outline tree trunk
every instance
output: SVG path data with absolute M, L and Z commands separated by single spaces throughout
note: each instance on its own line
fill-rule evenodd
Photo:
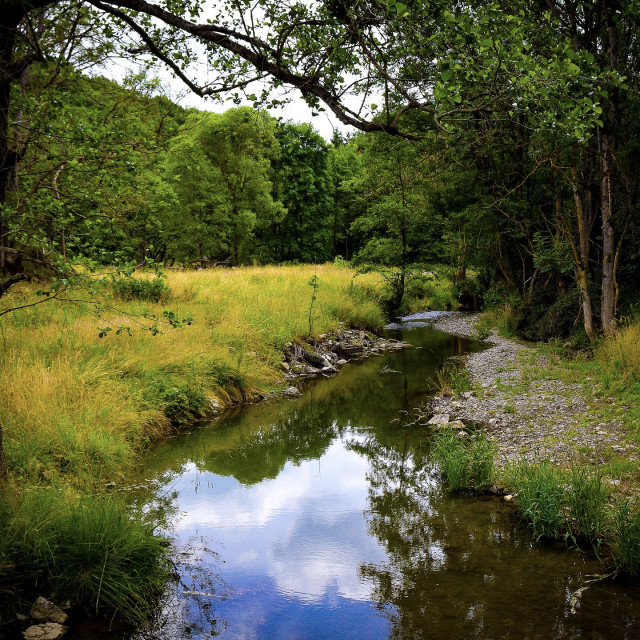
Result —
M 616 120 L 618 91 L 617 87 L 611 87 L 609 95 L 609 102 L 607 115 L 600 138 L 601 204 L 603 256 L 602 272 L 601 311 L 602 330 L 606 336 L 615 332 L 617 328 L 616 316 L 615 239 L 615 233 L 613 221 L 613 183 L 614 177 L 613 142 L 613 134 Z M 608 44 L 609 64 L 611 71 L 617 71 L 617 30 L 614 16 L 616 2 L 612 4 L 607 13 Z
M 575 157 L 573 157 L 571 170 L 572 176 L 571 184 L 575 203 L 578 232 L 578 247 L 574 251 L 576 281 L 580 291 L 585 333 L 592 342 L 596 336 L 593 321 L 593 313 L 589 289 L 589 243 L 590 225 L 579 188 L 577 164 Z

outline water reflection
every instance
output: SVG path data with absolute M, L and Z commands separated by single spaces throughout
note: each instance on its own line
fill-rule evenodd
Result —
M 404 335 L 416 348 L 346 366 L 335 378 L 308 385 L 302 398 L 250 406 L 220 422 L 159 446 L 148 459 L 145 474 L 157 496 L 165 495 L 171 504 L 171 527 L 179 552 L 181 583 L 171 591 L 157 627 L 157 637 L 288 638 L 405 638 L 632 638 L 638 621 L 637 590 L 602 583 L 588 590 L 576 615 L 570 614 L 569 596 L 599 565 L 582 554 L 536 545 L 505 502 L 447 497 L 442 491 L 428 456 L 429 432 L 400 425 L 411 422 L 409 413 L 427 391 L 427 381 L 446 358 L 474 345 L 422 327 Z

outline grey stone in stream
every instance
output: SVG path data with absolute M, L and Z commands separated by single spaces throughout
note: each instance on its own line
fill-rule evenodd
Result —
M 57 640 L 65 635 L 67 631 L 67 627 L 61 624 L 50 622 L 31 626 L 24 631 L 23 630 L 22 635 L 25 640 Z
M 428 422 L 428 424 L 436 426 L 439 425 L 446 425 L 449 421 L 449 414 L 435 414 Z
M 68 617 L 66 613 L 50 601 L 42 597 L 38 597 L 32 607 L 29 614 L 31 618 L 43 622 L 50 622 L 62 624 L 65 623 Z
M 292 398 L 298 397 L 302 396 L 302 394 L 295 386 L 291 386 L 282 392 L 284 396 Z
M 336 364 L 340 366 L 347 364 L 347 360 L 343 359 L 339 359 Z

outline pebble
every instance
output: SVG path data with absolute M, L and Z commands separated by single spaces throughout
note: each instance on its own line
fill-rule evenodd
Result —
M 500 336 L 495 331 L 485 341 L 488 349 L 465 356 L 465 366 L 474 387 L 486 390 L 478 397 L 472 392 L 464 392 L 459 398 L 437 397 L 431 401 L 431 413 L 447 415 L 451 419 L 485 426 L 488 438 L 497 448 L 496 462 L 499 467 L 522 459 L 531 460 L 548 458 L 564 463 L 574 459 L 579 451 L 580 459 L 596 463 L 603 462 L 604 451 L 625 444 L 619 422 L 603 423 L 596 419 L 591 424 L 583 418 L 590 412 L 585 387 L 577 384 L 567 384 L 555 379 L 548 379 L 535 374 L 535 369 L 545 369 L 546 358 L 533 348 Z M 473 324 L 478 316 L 456 313 L 436 318 L 433 323 L 434 328 L 460 336 L 478 338 Z

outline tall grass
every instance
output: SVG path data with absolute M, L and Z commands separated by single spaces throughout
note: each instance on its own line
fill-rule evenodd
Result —
M 473 438 L 460 438 L 454 432 L 444 431 L 435 435 L 432 445 L 431 452 L 433 458 L 437 463 L 448 486 L 454 492 L 470 489 L 483 490 L 492 483 L 494 467 L 493 461 L 494 452 L 484 433 L 474 434 Z
M 84 604 L 95 614 L 107 612 L 141 624 L 146 619 L 156 597 L 161 593 L 169 575 L 166 541 L 155 535 L 153 527 L 142 518 L 132 518 L 125 502 L 111 497 L 95 496 L 80 498 L 67 491 L 44 491 L 35 489 L 27 492 L 5 524 L 0 546 L 0 565 L 13 571 L 0 571 L 0 592 L 10 593 L 17 589 L 42 593 Z
M 640 577 L 640 510 L 632 508 L 628 500 L 622 500 L 615 506 L 613 517 L 613 540 L 612 545 L 613 555 L 617 565 L 622 568 L 632 577 Z
M 137 449 L 174 424 L 182 424 L 206 413 L 213 399 L 223 406 L 255 397 L 273 387 L 281 375 L 278 368 L 284 344 L 308 334 L 308 312 L 312 292 L 307 284 L 315 272 L 320 284 L 314 304 L 314 331 L 319 334 L 338 329 L 341 322 L 364 329 L 379 329 L 385 322 L 378 302 L 382 289 L 373 275 L 353 278 L 353 271 L 328 266 L 267 267 L 226 270 L 168 273 L 162 301 L 141 300 L 118 289 L 110 299 L 108 290 L 101 300 L 106 310 L 100 318 L 95 316 L 95 305 L 51 301 L 37 307 L 13 312 L 4 318 L 0 343 L 0 422 L 4 428 L 5 445 L 11 473 L 32 482 L 40 481 L 44 471 L 69 478 L 85 475 L 101 479 L 126 469 Z M 193 317 L 193 323 L 178 330 L 164 325 L 158 336 L 144 329 L 149 313 L 159 317 L 168 309 L 180 317 Z M 27 286 L 2 298 L 5 306 L 31 300 L 32 289 Z M 112 332 L 100 339 L 98 328 L 130 326 L 133 334 Z M 155 276 L 139 274 L 136 292 L 145 278 L 155 283 Z
M 595 351 L 595 357 L 604 373 L 611 379 L 615 379 L 618 385 L 628 386 L 640 379 L 640 322 L 622 328 L 618 333 L 600 342 Z
M 545 538 L 554 539 L 562 538 L 565 530 L 565 522 L 563 497 L 565 492 L 563 473 L 556 467 L 546 460 L 536 464 L 528 464 L 524 463 L 511 468 L 508 481 L 509 485 L 515 487 L 518 496 L 517 503 L 525 519 L 529 520 L 530 524 L 537 539 Z

